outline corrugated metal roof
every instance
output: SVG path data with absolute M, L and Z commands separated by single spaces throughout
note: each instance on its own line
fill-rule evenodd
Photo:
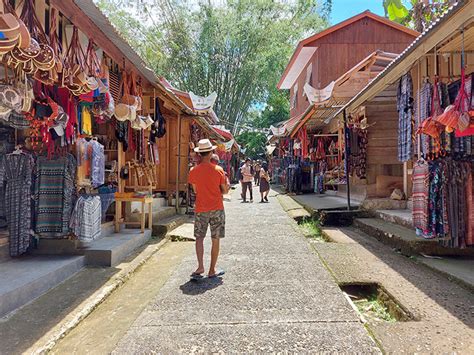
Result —
M 454 4 L 441 16 L 435 21 L 421 34 L 401 53 L 382 71 L 362 90 L 338 111 L 333 117 L 339 116 L 345 110 L 352 106 L 356 101 L 379 81 L 384 77 L 408 56 L 412 52 L 418 47 L 431 35 L 436 31 L 439 26 L 448 20 L 466 3 L 466 0 L 460 0 Z M 454 32 L 457 29 L 453 29 Z

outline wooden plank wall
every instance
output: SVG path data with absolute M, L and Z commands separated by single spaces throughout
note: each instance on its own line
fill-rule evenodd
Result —
M 368 123 L 373 125 L 368 128 L 367 165 L 367 184 L 375 184 L 377 175 L 385 175 L 398 176 L 402 177 L 403 165 L 398 160 L 398 114 L 395 103 L 380 102 L 382 103 L 372 102 L 366 106 L 366 115 L 368 119 Z
M 178 120 L 176 115 L 173 119 L 167 121 L 167 125 L 169 128 L 168 134 L 170 139 L 169 150 L 169 164 L 168 187 L 169 191 L 174 191 L 176 188 L 176 182 L 178 158 Z M 190 137 L 190 126 L 191 120 L 189 119 L 181 118 L 181 151 L 179 185 L 181 191 L 187 187 L 188 165 L 189 162 L 188 157 Z
M 382 50 L 394 53 L 401 53 L 416 37 L 369 18 L 364 18 L 317 40 L 308 45 L 319 47 L 311 61 L 313 68 L 313 72 L 311 85 L 316 88 L 324 88 L 332 81 L 336 79 L 345 73 L 370 54 L 377 50 Z M 306 66 L 298 78 L 298 104 L 296 108 L 291 110 L 291 117 L 303 113 L 309 104 L 308 100 L 303 94 L 303 87 L 305 83 L 306 73 Z M 293 88 L 290 93 L 293 94 Z

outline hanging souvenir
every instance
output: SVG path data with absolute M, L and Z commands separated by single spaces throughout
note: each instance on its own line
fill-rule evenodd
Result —
M 128 81 L 128 74 L 124 71 L 122 74 L 121 89 L 122 93 L 122 97 L 119 104 L 116 105 L 115 110 L 115 116 L 117 120 L 122 122 L 126 121 L 135 122 L 137 117 L 136 111 L 137 113 L 138 98 L 130 94 L 130 87 Z
M 29 45 L 26 49 L 27 39 L 24 41 L 23 46 L 17 46 L 11 51 L 11 55 L 8 60 L 8 63 L 15 66 L 21 66 L 26 73 L 33 75 L 39 70 L 46 71 L 50 71 L 56 64 L 56 62 L 53 50 L 49 44 L 49 40 L 45 33 L 37 16 L 35 10 L 35 5 L 33 0 L 24 0 L 20 17 L 32 37 Z
M 77 27 L 74 26 L 73 33 L 67 52 L 64 65 L 64 85 L 76 96 L 81 96 L 79 95 L 92 91 L 87 88 L 87 76 L 85 72 L 85 59 L 83 50 L 79 40 L 79 33 Z

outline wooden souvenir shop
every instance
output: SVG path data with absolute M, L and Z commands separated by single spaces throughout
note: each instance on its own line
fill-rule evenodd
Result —
M 397 56 L 395 54 L 377 50 L 369 55 L 325 88 L 320 90 L 315 89 L 308 85 L 305 86 L 305 92 L 311 105 L 307 109 L 296 121 L 288 131 L 289 142 L 292 146 L 293 157 L 298 160 L 295 166 L 296 175 L 301 177 L 292 180 L 298 182 L 296 191 L 322 193 L 328 190 L 344 192 L 346 188 L 345 138 L 353 143 L 348 155 L 348 163 L 353 175 L 358 179 L 366 179 L 366 163 L 365 158 L 367 143 L 367 124 L 363 119 L 359 122 L 350 122 L 349 125 L 352 129 L 350 134 L 344 135 L 344 125 L 339 121 L 331 119 L 338 111 L 342 105 L 346 103 L 361 90 Z M 289 170 L 290 178 L 293 172 Z M 290 190 L 294 186 L 288 185 Z
M 89 242 L 100 237 L 103 224 L 122 216 L 124 211 L 117 202 L 148 200 L 154 191 L 170 192 L 178 182 L 186 182 L 187 158 L 181 161 L 173 147 L 179 146 L 176 141 L 189 146 L 189 134 L 181 136 L 181 114 L 187 114 L 195 120 L 197 115 L 173 93 L 161 84 L 140 58 L 120 36 L 92 1 L 59 1 L 26 0 L 22 1 L 2 1 L 3 6 L 0 51 L 2 55 L 0 101 L 0 258 L 19 256 L 32 249 L 53 246 L 57 240 L 69 240 L 75 245 L 79 242 Z M 151 208 L 147 211 L 151 229 Z M 61 251 L 48 249 L 49 254 Z M 139 223 L 143 232 L 143 217 Z
M 368 126 L 367 181 L 351 181 L 351 188 L 369 201 L 378 197 L 389 198 L 397 188 L 404 192 L 405 205 L 411 214 L 414 227 L 421 238 L 437 238 L 443 246 L 457 248 L 473 247 L 474 241 L 473 172 L 474 136 L 474 4 L 472 0 L 466 0 L 457 3 L 416 40 L 385 70 L 376 79 L 341 110 L 337 117 L 341 122 L 345 113 L 347 121 L 356 123 L 364 120 Z M 378 209 L 377 204 L 367 205 Z

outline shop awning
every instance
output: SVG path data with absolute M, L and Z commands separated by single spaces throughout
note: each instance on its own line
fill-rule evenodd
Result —
M 276 145 L 267 145 L 266 148 L 266 152 L 268 156 L 272 155 L 276 148 Z
M 212 126 L 214 130 L 218 133 L 228 141 L 234 140 L 234 136 L 228 131 L 215 126 Z
M 214 129 L 205 118 L 201 116 L 196 116 L 198 117 L 194 117 L 196 123 L 208 134 L 210 139 L 216 140 L 220 142 L 226 142 L 227 140 Z
M 449 9 L 444 15 L 439 18 L 413 42 L 367 85 L 342 108 L 333 116 L 337 117 L 341 117 L 344 110 L 351 112 L 355 110 L 366 102 L 385 90 L 395 83 L 402 75 L 408 72 L 419 59 L 431 51 L 437 46 L 437 49 L 440 53 L 450 51 L 454 48 L 459 49 L 461 41 L 460 28 L 467 28 L 474 20 L 474 13 L 472 10 L 474 6 L 473 0 L 460 0 L 452 6 Z
M 325 126 L 328 118 L 333 117 L 339 110 L 343 106 L 348 102 L 374 78 L 396 58 L 397 54 L 382 51 L 379 50 L 372 53 L 337 79 L 329 84 L 326 88 L 319 90 L 313 88 L 307 84 L 304 88 L 306 95 L 311 103 L 302 118 L 290 133 L 293 137 L 302 126 L 307 125 L 318 128 Z
M 175 109 L 189 114 L 193 114 L 192 110 L 173 93 L 162 84 L 156 75 L 146 64 L 140 56 L 122 36 L 110 21 L 92 0 L 51 0 L 51 5 L 58 9 L 76 25 L 89 37 L 94 39 L 95 43 L 105 50 L 117 63 L 127 62 L 132 67 L 148 82 L 157 89 L 158 93 L 162 98 L 166 98 Z

